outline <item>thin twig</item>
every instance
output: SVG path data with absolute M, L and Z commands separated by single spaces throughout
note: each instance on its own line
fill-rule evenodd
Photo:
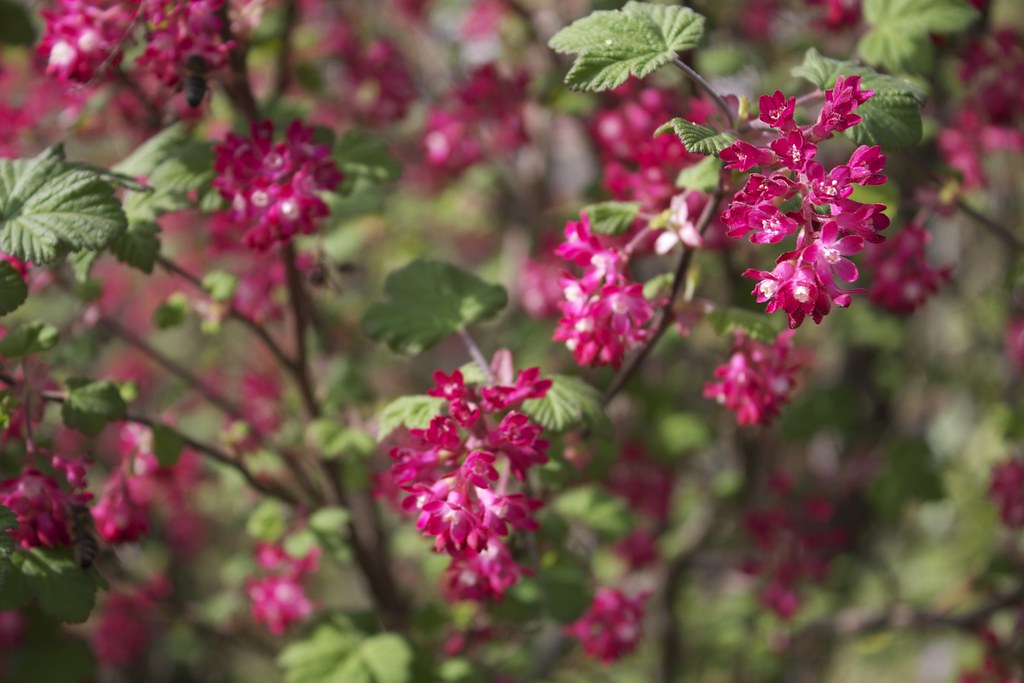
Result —
M 473 360 L 481 369 L 485 376 L 487 384 L 495 384 L 495 378 L 492 371 L 480 349 L 473 339 L 466 330 L 460 329 L 458 333 Z
M 293 48 L 294 38 L 294 32 L 299 20 L 299 5 L 298 0 L 286 0 L 284 4 L 284 10 L 283 25 L 281 33 L 281 48 L 273 91 L 275 99 L 284 95 L 292 81 L 294 52 Z
M 731 128 L 736 128 L 736 115 L 724 100 L 723 96 L 716 91 L 702 76 L 678 57 L 675 57 L 672 63 L 680 69 L 710 96 L 718 107 L 726 117 Z
M 240 408 L 207 384 L 203 380 L 181 364 L 158 350 L 143 339 L 114 320 L 106 317 L 99 320 L 98 326 L 106 330 L 141 352 L 176 377 L 181 379 L 213 405 L 233 419 L 243 422 L 248 422 Z
M 267 331 L 264 327 L 243 313 L 233 304 L 229 304 L 227 311 L 229 318 L 238 321 L 258 337 L 263 344 L 275 357 L 282 366 L 290 369 L 295 365 L 295 361 L 286 354 L 280 346 Z M 198 289 L 205 291 L 201 280 L 173 261 L 159 254 L 156 259 L 156 263 L 169 272 L 180 277 Z
M 955 203 L 956 207 L 963 213 L 988 230 L 996 237 L 1000 239 L 1004 244 L 1016 252 L 1020 252 L 1024 251 L 1024 242 L 1008 228 L 978 211 L 966 203 L 962 198 L 958 198 Z
M 684 284 L 696 250 L 692 248 L 683 247 L 683 252 L 676 270 L 668 298 L 660 313 L 660 321 L 650 338 L 629 360 L 616 376 L 604 394 L 603 403 L 607 404 L 621 391 L 635 373 L 651 351 L 654 345 L 670 326 L 673 319 L 670 311 Z M 718 186 L 706 204 L 696 224 L 699 234 L 703 235 L 712 221 L 717 207 L 723 195 L 724 181 L 720 175 Z
M 306 333 L 310 319 L 309 315 L 310 303 L 297 266 L 295 249 L 293 244 L 289 242 L 282 247 L 282 258 L 286 272 L 286 282 L 293 315 L 295 350 L 295 363 L 291 370 L 299 389 L 304 406 L 309 417 L 317 417 L 320 413 L 320 407 L 316 399 L 312 381 L 306 342 Z
M 799 631 L 797 635 L 827 634 L 839 637 L 859 636 L 889 630 L 924 629 L 948 629 L 972 631 L 983 625 L 995 614 L 1004 609 L 1020 606 L 1024 601 L 1024 582 L 1016 589 L 998 596 L 972 610 L 957 614 L 946 611 L 919 610 L 907 605 L 898 606 L 876 613 L 867 613 L 862 610 L 850 610 L 842 612 L 833 618 L 811 622 Z

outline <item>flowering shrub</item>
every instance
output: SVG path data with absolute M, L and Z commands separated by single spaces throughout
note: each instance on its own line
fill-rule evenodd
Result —
M 1014 0 L 592 0 L 382 0 L 372 3 L 313 0 L 0 0 L 0 579 L 0 680 L 53 682 L 258 679 L 303 683 L 349 682 L 911 680 L 1016 683 L 1022 681 L 1024 474 L 1020 397 L 1024 367 L 1021 73 L 1024 15 Z

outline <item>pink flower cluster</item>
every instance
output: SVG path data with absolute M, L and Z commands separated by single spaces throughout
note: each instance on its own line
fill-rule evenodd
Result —
M 703 159 L 701 155 L 689 154 L 679 137 L 671 135 L 654 136 L 654 131 L 684 108 L 676 91 L 664 88 L 641 87 L 637 81 L 630 81 L 612 92 L 610 105 L 598 111 L 591 125 L 591 134 L 597 146 L 604 167 L 603 184 L 614 199 L 639 202 L 646 211 L 657 212 L 667 208 L 670 199 L 677 191 L 675 182 L 680 170 Z M 703 123 L 709 115 L 710 107 L 704 100 L 692 100 L 689 105 L 688 117 L 696 123 Z
M 757 166 L 764 172 L 752 173 L 745 187 L 736 193 L 721 217 L 730 237 L 741 238 L 749 234 L 751 243 L 775 244 L 796 233 L 796 249 L 782 254 L 771 271 L 747 270 L 743 275 L 760 280 L 752 292 L 770 313 L 780 309 L 786 311 L 791 329 L 799 326 L 808 315 L 818 324 L 834 305 L 848 307 L 854 290 L 842 290 L 835 284 L 834 275 L 851 284 L 859 277 L 857 267 L 846 257 L 862 250 L 866 242 L 881 242 L 884 238 L 878 233 L 890 224 L 882 204 L 865 204 L 849 199 L 855 185 L 883 184 L 885 158 L 879 147 L 858 146 L 847 162 L 827 170 L 815 160 L 818 143 L 861 122 L 854 111 L 874 94 L 860 90 L 860 76 L 839 77 L 834 87 L 825 93 L 825 102 L 814 125 L 798 126 L 794 118 L 796 98 L 787 98 L 780 92 L 760 98 L 760 121 L 779 132 L 769 143 L 757 147 L 741 139 L 719 154 L 729 169 L 748 171 Z M 798 198 L 795 208 L 784 212 L 782 206 Z
M 316 571 L 320 554 L 319 547 L 314 547 L 302 558 L 292 557 L 280 546 L 260 542 L 256 550 L 257 563 L 266 572 L 264 577 L 247 579 L 246 591 L 251 603 L 251 612 L 254 620 L 265 625 L 273 635 L 282 635 L 292 623 L 304 620 L 312 614 L 314 606 L 305 593 L 302 580 L 305 575 Z
M 1008 526 L 1012 528 L 1019 528 L 1024 527 L 1024 461 L 1017 459 L 1008 459 L 995 465 L 992 469 L 989 495 L 999 507 L 1001 519 Z
M 809 581 L 820 583 L 827 578 L 833 559 L 848 546 L 846 533 L 834 524 L 834 507 L 826 497 L 798 495 L 788 477 L 777 473 L 772 480 L 774 499 L 770 505 L 748 511 L 744 521 L 745 530 L 758 552 L 744 564 L 745 571 L 760 578 L 762 582 L 760 597 L 762 603 L 784 619 L 790 619 L 798 610 L 801 603 L 799 592 L 800 584 Z
M 1019 317 L 1010 321 L 1007 325 L 1004 335 L 1004 353 L 1015 369 L 1019 372 L 1024 372 L 1024 318 Z
M 715 369 L 714 376 L 718 380 L 705 384 L 704 396 L 715 400 L 736 414 L 738 424 L 743 425 L 768 425 L 778 416 L 780 408 L 788 402 L 795 383 L 795 375 L 800 366 L 792 358 L 792 341 L 793 331 L 789 330 L 778 335 L 771 345 L 752 339 L 741 333 L 735 339 L 732 354 L 727 362 Z
M 91 645 L 98 661 L 115 666 L 129 666 L 138 664 L 146 659 L 154 633 L 156 623 L 159 619 L 158 606 L 170 593 L 170 583 L 163 577 L 159 577 L 131 591 L 110 591 L 103 603 L 91 634 Z
M 579 640 L 587 654 L 607 664 L 615 661 L 634 651 L 642 636 L 644 604 L 649 596 L 643 594 L 628 598 L 622 591 L 616 589 L 600 588 L 596 593 L 593 603 L 583 616 L 565 629 L 565 633 Z
M 331 55 L 340 57 L 344 66 L 344 73 L 341 79 L 332 84 L 342 96 L 333 106 L 348 113 L 361 123 L 373 126 L 385 125 L 403 119 L 417 96 L 417 89 L 408 65 L 402 54 L 393 43 L 385 39 L 376 39 L 365 45 L 355 36 L 348 22 L 339 19 L 332 27 L 330 37 Z M 334 74 L 328 72 L 329 79 Z
M 895 313 L 910 314 L 925 303 L 929 296 L 935 294 L 941 284 L 950 278 L 951 271 L 949 267 L 934 268 L 930 265 L 926 256 L 926 247 L 932 235 L 922 227 L 909 223 L 905 228 L 882 243 L 871 245 L 866 252 L 866 263 L 872 271 L 873 279 L 869 292 L 871 300 L 886 309 Z
M 522 571 L 503 540 L 512 530 L 529 531 L 539 528 L 532 515 L 541 502 L 511 490 L 510 474 L 522 483 L 529 468 L 546 463 L 549 443 L 541 438 L 542 428 L 516 409 L 526 400 L 545 396 L 552 381 L 542 380 L 536 367 L 520 372 L 513 381 L 511 367 L 494 369 L 498 382 L 477 386 L 467 385 L 459 369 L 448 375 L 439 371 L 434 374 L 435 386 L 427 394 L 447 400 L 446 412 L 433 418 L 427 428 L 409 430 L 414 444 L 391 449 L 391 480 L 409 494 L 402 502 L 403 509 L 418 514 L 417 526 L 426 536 L 435 538 L 435 551 L 447 553 L 453 558 L 446 577 L 446 587 L 452 598 L 477 600 L 500 599 L 507 588 L 517 582 Z
M 0 504 L 10 509 L 17 516 L 18 528 L 10 532 L 15 541 L 23 548 L 30 548 L 39 546 L 54 547 L 69 545 L 72 541 L 70 526 L 74 508 L 84 505 L 93 497 L 86 490 L 86 466 L 84 462 L 55 454 L 50 459 L 51 474 L 26 463 L 17 476 L 0 481 Z
M 232 133 L 216 150 L 215 168 L 217 176 L 213 184 L 230 204 L 229 217 L 247 227 L 243 240 L 247 246 L 264 251 L 276 242 L 289 242 L 296 234 L 310 234 L 316 231 L 318 220 L 328 215 L 328 208 L 318 193 L 334 190 L 343 179 L 343 175 L 332 160 L 330 146 L 313 142 L 314 130 L 296 120 L 288 127 L 285 142 L 274 142 L 274 125 L 268 121 L 252 125 L 252 138 L 243 138 Z
M 1020 73 L 1024 67 L 1024 41 L 1016 29 L 1002 28 L 971 43 L 963 52 L 964 56 L 959 75 L 970 92 L 963 100 L 965 104 L 952 123 L 938 134 L 937 143 L 947 162 L 962 174 L 964 188 L 982 187 L 987 181 L 983 162 L 988 153 L 1004 151 L 1024 153 L 1024 95 L 1011 78 L 1007 78 L 1005 74 Z
M 224 66 L 231 45 L 221 39 L 223 0 L 195 0 L 188 2 L 167 2 L 163 0 L 142 0 L 142 14 L 148 25 L 146 48 L 135 62 L 135 67 L 141 71 L 151 73 L 169 87 L 176 87 L 185 76 L 190 60 L 201 59 L 207 71 L 214 71 Z
M 187 556 L 200 541 L 200 523 L 198 515 L 189 509 L 187 502 L 201 476 L 199 461 L 195 453 L 189 450 L 184 451 L 175 465 L 169 469 L 160 465 L 153 451 L 153 436 L 150 428 L 133 423 L 123 423 L 119 433 L 119 459 L 113 472 L 106 482 L 92 512 L 97 532 L 103 540 L 110 544 L 136 542 L 149 532 L 149 522 L 155 503 L 161 502 L 172 512 L 165 528 L 172 546 Z
M 133 20 L 133 3 L 128 0 L 59 0 L 54 8 L 40 11 L 45 23 L 45 30 L 37 51 L 47 62 L 47 73 L 66 83 L 82 85 L 106 74 L 99 73 L 101 68 L 110 68 L 119 65 L 122 58 L 121 47 Z
M 554 341 L 564 342 L 580 365 L 611 365 L 618 368 L 626 353 L 647 341 L 654 332 L 647 324 L 652 320 L 655 306 L 661 303 L 646 300 L 640 283 L 633 282 L 627 268 L 631 253 L 625 248 L 605 245 L 591 230 L 588 216 L 584 212 L 580 221 L 566 223 L 565 240 L 556 250 L 556 254 L 586 270 L 580 279 L 564 271 L 560 282 L 566 299 L 560 305 L 562 315 L 553 337 Z
M 673 490 L 674 478 L 670 469 L 650 456 L 640 442 L 632 442 L 624 446 L 609 473 L 609 488 L 626 501 L 637 522 L 636 528 L 615 547 L 618 555 L 626 560 L 632 570 L 650 565 L 658 559 L 656 536 L 659 530 L 664 528 L 668 522 L 669 506 Z
M 445 96 L 445 106 L 434 106 L 428 111 L 423 140 L 427 164 L 451 174 L 457 174 L 480 161 L 486 156 L 499 156 L 515 150 L 527 141 L 523 120 L 523 111 L 528 75 L 521 71 L 507 78 L 501 75 L 494 64 L 486 64 L 473 72 L 466 81 Z

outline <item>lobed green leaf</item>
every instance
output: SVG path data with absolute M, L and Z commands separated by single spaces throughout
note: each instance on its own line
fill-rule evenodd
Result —
M 386 343 L 395 352 L 415 355 L 471 324 L 494 317 L 507 303 L 507 294 L 501 286 L 489 284 L 473 275 L 446 263 L 420 259 L 387 276 L 384 289 L 390 300 L 372 306 L 363 319 L 364 332 L 373 340 Z
M 604 412 L 601 395 L 594 387 L 577 378 L 564 375 L 551 375 L 552 385 L 544 397 L 525 401 L 522 407 L 522 411 L 549 431 L 562 432 L 585 425 L 596 431 L 606 432 L 611 427 Z
M 720 132 L 712 128 L 694 123 L 690 121 L 677 117 L 658 128 L 653 135 L 657 136 L 671 130 L 680 138 L 689 153 L 716 156 L 723 150 L 737 140 L 736 136 L 728 132 Z
M 576 54 L 577 58 L 566 77 L 566 81 L 572 88 L 598 91 L 616 88 L 632 76 L 642 78 L 674 60 L 678 52 L 689 50 L 697 46 L 703 37 L 704 17 L 688 8 L 630 1 L 620 10 L 607 10 L 595 11 L 559 31 L 548 43 L 551 48 L 560 53 Z
M 62 407 L 62 415 L 65 425 L 91 436 L 97 436 L 109 422 L 126 419 L 127 407 L 116 384 L 108 380 L 92 381 L 85 379 L 73 379 L 68 381 L 69 393 Z
M 582 210 L 588 217 L 592 232 L 609 235 L 618 235 L 629 229 L 640 212 L 640 204 L 635 202 L 608 201 L 585 206 Z

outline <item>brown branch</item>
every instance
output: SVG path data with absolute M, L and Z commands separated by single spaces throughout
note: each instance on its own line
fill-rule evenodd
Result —
M 310 320 L 310 303 L 296 261 L 296 252 L 293 244 L 289 242 L 282 247 L 282 258 L 286 272 L 286 282 L 293 315 L 295 350 L 295 363 L 290 369 L 296 382 L 306 411 L 310 418 L 319 416 L 321 411 L 315 395 L 309 364 L 308 352 L 306 344 L 306 333 Z
M 1024 251 L 1024 242 L 1008 228 L 986 215 L 978 211 L 969 205 L 961 198 L 957 198 L 955 204 L 958 209 L 977 223 L 986 229 L 1005 244 L 1009 248 L 1018 253 Z
M 143 425 L 152 428 L 163 426 L 173 430 L 181 437 L 185 445 L 239 472 L 250 486 L 256 490 L 291 504 L 296 504 L 298 500 L 295 495 L 275 482 L 265 480 L 258 477 L 240 460 L 212 445 L 200 441 L 166 425 L 162 421 L 143 415 L 126 415 L 125 421 Z M 34 392 L 45 401 L 62 404 L 67 401 L 68 395 L 67 391 L 51 390 L 42 390 Z M 0 373 L 0 381 L 11 387 L 16 387 L 21 383 L 8 373 Z
M 629 360 L 616 376 L 604 394 L 603 403 L 607 404 L 621 391 L 632 377 L 637 372 L 655 344 L 671 325 L 673 318 L 670 311 L 684 284 L 695 254 L 696 249 L 685 247 L 674 275 L 670 293 L 666 303 L 661 309 L 659 322 L 650 338 Z M 723 179 L 720 175 L 718 186 L 706 204 L 696 224 L 697 231 L 703 235 L 712 221 L 718 204 L 723 196 L 724 184 Z
M 888 630 L 927 629 L 948 629 L 972 631 L 982 626 L 994 615 L 1001 610 L 1022 605 L 1024 601 L 1024 582 L 1014 590 L 994 597 L 989 601 L 971 610 L 957 614 L 946 611 L 920 610 L 908 605 L 900 605 L 878 613 L 870 613 L 863 610 L 847 610 L 830 619 L 825 619 L 810 623 L 800 630 L 796 636 L 820 634 L 842 637 L 861 636 Z
M 236 320 L 243 325 L 259 338 L 262 343 L 274 356 L 283 367 L 290 369 L 294 367 L 295 361 L 286 354 L 280 346 L 267 331 L 264 327 L 243 313 L 233 304 L 229 304 L 227 312 L 230 319 Z M 200 279 L 177 264 L 164 256 L 158 255 L 155 262 L 169 272 L 180 277 L 199 290 L 206 291 Z
M 673 60 L 674 65 L 681 70 L 712 98 L 716 105 L 725 116 L 731 128 L 736 128 L 736 115 L 724 100 L 723 96 L 719 93 L 697 72 L 678 57 Z
M 243 422 L 247 421 L 241 409 L 207 384 L 203 380 L 181 364 L 158 350 L 142 338 L 129 330 L 111 318 L 101 318 L 98 323 L 99 326 L 141 352 L 173 375 L 183 380 L 193 389 L 225 414 L 233 419 Z
M 281 50 L 278 61 L 278 69 L 276 73 L 273 91 L 275 99 L 284 95 L 291 83 L 293 76 L 294 46 L 294 32 L 299 20 L 299 5 L 298 0 L 286 0 L 284 4 L 284 15 L 281 36 Z

